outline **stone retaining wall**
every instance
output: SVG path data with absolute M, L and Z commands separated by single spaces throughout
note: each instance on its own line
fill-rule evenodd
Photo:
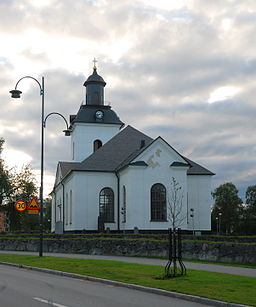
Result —
M 44 239 L 44 252 L 67 253 L 78 253 L 102 255 L 110 255 L 143 256 L 147 256 L 168 257 L 168 245 L 167 241 L 129 240 L 124 240 L 120 239 L 110 240 L 105 239 L 103 240 L 51 240 Z M 184 259 L 194 259 L 235 263 L 247 263 L 256 264 L 256 245 L 252 244 L 220 243 L 208 243 L 197 241 L 182 241 L 182 255 Z M 11 239 L 0 239 L 0 250 L 25 251 L 37 251 L 39 240 L 35 239 L 21 239 L 17 240 Z

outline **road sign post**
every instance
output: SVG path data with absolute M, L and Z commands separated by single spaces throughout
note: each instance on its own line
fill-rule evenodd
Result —
M 15 205 L 15 209 L 20 212 L 24 212 L 27 208 L 27 204 L 26 201 L 22 200 L 17 200 L 19 201 L 16 201 Z
M 34 197 L 32 197 L 32 198 L 28 206 L 27 205 L 27 210 L 28 214 L 39 214 L 40 210 L 40 206 L 36 198 Z

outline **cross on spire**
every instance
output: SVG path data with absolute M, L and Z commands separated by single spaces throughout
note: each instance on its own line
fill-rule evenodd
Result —
M 93 70 L 94 68 L 96 70 L 97 69 L 96 64 L 98 62 L 95 57 L 93 61 L 92 61 L 94 64 Z

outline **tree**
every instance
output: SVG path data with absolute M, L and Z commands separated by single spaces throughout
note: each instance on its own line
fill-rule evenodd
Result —
M 246 197 L 246 201 L 247 207 L 245 208 L 249 211 L 247 212 L 251 214 L 255 217 L 256 217 L 256 185 L 252 185 L 254 186 L 248 186 L 245 197 Z
M 12 181 L 14 189 L 12 196 L 16 199 L 23 199 L 28 201 L 29 199 L 37 193 L 36 179 L 34 174 L 32 172 L 31 165 L 27 164 L 25 166 L 24 164 L 20 172 L 14 174 L 14 177 Z
M 167 197 L 168 207 L 168 219 L 171 223 L 171 227 L 172 229 L 179 228 L 186 217 L 186 215 L 183 210 L 183 203 L 184 193 L 181 186 L 180 185 L 173 176 L 171 182 L 171 188 L 169 192 Z
M 168 218 L 171 223 L 171 228 L 169 234 L 169 260 L 165 267 L 165 272 L 164 277 L 165 279 L 175 277 L 186 275 L 186 270 L 185 266 L 182 261 L 181 244 L 181 234 L 179 228 L 186 217 L 183 208 L 183 203 L 184 193 L 180 185 L 173 176 L 171 182 L 171 188 L 169 192 L 167 197 L 168 205 Z
M 12 192 L 12 186 L 10 170 L 8 170 L 4 163 L 4 160 L 0 157 L 0 205 L 2 205 L 4 200 L 8 200 Z M 4 139 L 2 138 L 0 138 L 0 156 L 1 155 L 3 148 L 4 143 Z
M 23 166 L 20 172 L 15 172 L 13 176 L 12 182 L 13 188 L 12 198 L 15 202 L 20 199 L 24 200 L 29 203 L 33 195 L 34 197 L 37 193 L 37 189 L 35 175 L 32 173 L 31 166 L 28 164 Z M 9 214 L 8 216 L 9 220 L 10 230 L 14 231 L 17 230 L 28 232 L 32 230 L 38 230 L 39 224 L 38 215 L 31 215 L 26 212 L 21 213 L 17 212 L 14 208 L 14 203 L 12 202 L 9 207 Z
M 243 222 L 241 226 L 241 231 L 242 229 L 243 233 L 248 235 L 251 234 L 256 234 L 256 185 L 252 185 L 254 186 L 248 186 L 245 196 L 246 200 L 246 205 L 244 209 L 243 220 Z
M 19 213 L 21 212 L 16 211 L 14 205 L 16 201 L 21 199 L 29 202 L 32 196 L 34 196 L 37 192 L 36 181 L 35 176 L 32 172 L 30 165 L 24 165 L 19 173 L 14 168 L 9 174 L 8 179 L 11 185 L 11 189 L 8 198 L 2 208 L 6 212 L 8 223 L 8 231 L 29 231 L 38 229 L 38 225 L 39 223 L 37 215 L 30 215 L 25 212 Z
M 7 218 L 8 222 L 9 230 L 14 231 L 20 230 L 24 231 L 28 231 L 33 230 L 38 228 L 38 216 L 33 216 L 29 215 L 25 212 L 21 213 L 17 212 L 14 207 L 15 201 L 21 199 L 29 202 L 32 196 L 36 195 L 37 193 L 36 181 L 35 176 L 32 172 L 30 165 L 24 165 L 19 173 L 14 169 L 8 169 L 5 165 L 4 160 L 0 157 L 0 210 L 5 211 Z M 0 137 L 0 155 L 1 155 L 3 148 L 4 143 L 4 139 Z
M 1 157 L 2 152 L 4 143 L 4 139 L 2 138 L 0 138 L 0 211 L 4 212 L 6 218 L 5 208 L 6 208 L 5 204 L 6 205 L 10 199 L 11 194 L 12 192 L 12 188 L 11 175 L 9 170 L 5 165 L 4 161 Z M 4 221 L 6 220 L 4 217 Z
M 221 221 L 219 221 L 220 225 L 220 231 L 229 234 L 233 232 L 238 224 L 239 219 L 242 209 L 242 200 L 238 195 L 238 191 L 236 187 L 233 183 L 229 182 L 223 184 L 216 188 L 212 194 L 215 203 L 213 207 L 212 217 L 214 221 L 217 217 L 221 217 Z

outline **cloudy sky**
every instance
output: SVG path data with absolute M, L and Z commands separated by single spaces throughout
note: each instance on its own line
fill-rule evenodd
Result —
M 38 84 L 26 78 L 18 85 L 23 92 L 22 99 L 11 99 L 8 92 L 13 89 L 17 80 L 29 74 L 41 81 L 41 76 L 45 76 L 45 112 L 60 112 L 68 118 L 70 114 L 76 114 L 85 94 L 83 83 L 92 72 L 93 58 L 97 58 L 98 73 L 106 80 L 105 98 L 122 120 L 152 137 L 161 136 L 182 154 L 206 167 L 216 174 L 213 178 L 213 189 L 224 182 L 233 182 L 239 188 L 242 198 L 247 185 L 256 184 L 256 124 L 255 120 L 256 110 L 256 0 L 250 0 L 55 0 L 0 0 L 0 135 L 6 140 L 4 157 L 10 166 L 29 162 L 38 175 L 40 167 L 40 98 Z M 60 117 L 48 117 L 45 133 L 45 191 L 50 192 L 58 160 L 67 160 L 70 154 L 69 139 L 63 135 L 64 123 Z

